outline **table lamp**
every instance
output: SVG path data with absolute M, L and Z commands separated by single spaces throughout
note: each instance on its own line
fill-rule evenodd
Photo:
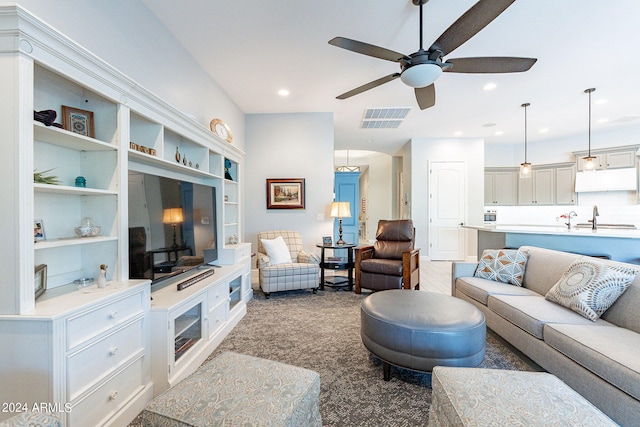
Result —
M 176 207 L 178 208 L 167 208 L 163 210 L 163 224 L 171 224 L 173 228 L 173 243 L 172 247 L 178 247 L 176 240 L 176 228 L 177 224 L 183 222 L 183 215 L 182 208 Z
M 332 202 L 331 209 L 331 217 L 335 218 L 339 218 L 339 240 L 335 243 L 338 245 L 343 245 L 346 243 L 342 238 L 342 231 L 343 233 L 342 224 L 342 219 L 351 217 L 350 206 L 350 202 Z

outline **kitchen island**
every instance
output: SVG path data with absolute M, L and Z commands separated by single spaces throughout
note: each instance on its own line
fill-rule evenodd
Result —
M 565 226 L 509 225 L 465 225 L 464 228 L 477 230 L 478 256 L 482 254 L 483 249 L 517 248 L 524 245 L 533 246 L 593 256 L 605 257 L 614 260 L 640 265 L 640 230 L 632 229 L 609 229 L 601 228 L 594 230 L 587 228 L 573 228 L 569 229 Z

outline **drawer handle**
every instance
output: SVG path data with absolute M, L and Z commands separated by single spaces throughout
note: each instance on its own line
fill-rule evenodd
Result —
M 113 319 L 117 318 L 118 314 L 118 312 L 114 310 L 115 311 L 110 312 L 109 314 L 109 318 Z
M 114 391 L 114 393 L 113 391 L 109 397 L 110 400 L 116 400 L 118 396 L 118 391 Z
M 118 351 L 118 347 L 117 346 L 113 346 L 115 347 L 112 347 L 110 351 L 110 355 L 116 355 Z

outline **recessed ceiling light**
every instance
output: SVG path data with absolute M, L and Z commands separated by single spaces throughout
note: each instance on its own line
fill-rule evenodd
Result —
M 594 101 L 594 104 L 604 104 L 608 102 L 608 100 L 606 99 L 600 99 L 596 101 Z
M 496 131 L 495 134 L 497 136 L 503 135 L 505 133 L 502 131 Z
M 488 91 L 495 89 L 498 86 L 494 83 L 488 83 L 483 86 L 483 90 Z
M 454 136 L 459 136 L 463 135 L 463 132 L 461 131 L 456 131 L 455 133 L 454 131 Z
M 278 92 L 279 95 L 283 97 L 285 97 L 289 95 L 290 94 L 289 90 L 285 89 L 280 89 Z
M 550 130 L 547 128 L 543 128 L 538 131 L 541 133 L 546 133 Z

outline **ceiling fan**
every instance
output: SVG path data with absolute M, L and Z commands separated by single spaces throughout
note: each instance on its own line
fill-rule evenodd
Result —
M 413 4 L 420 7 L 420 48 L 417 52 L 407 55 L 366 43 L 342 37 L 336 37 L 329 41 L 329 44 L 362 54 L 399 63 L 402 72 L 391 74 L 368 83 L 338 96 L 337 99 L 345 99 L 399 78 L 407 85 L 415 88 L 416 99 L 421 110 L 435 106 L 435 91 L 434 82 L 444 72 L 469 73 L 504 73 L 523 72 L 529 70 L 537 60 L 533 58 L 505 57 L 477 57 L 450 59 L 442 59 L 471 38 L 507 9 L 516 0 L 480 0 L 452 24 L 427 50 L 423 50 L 423 21 L 422 6 L 430 0 L 412 0 Z

